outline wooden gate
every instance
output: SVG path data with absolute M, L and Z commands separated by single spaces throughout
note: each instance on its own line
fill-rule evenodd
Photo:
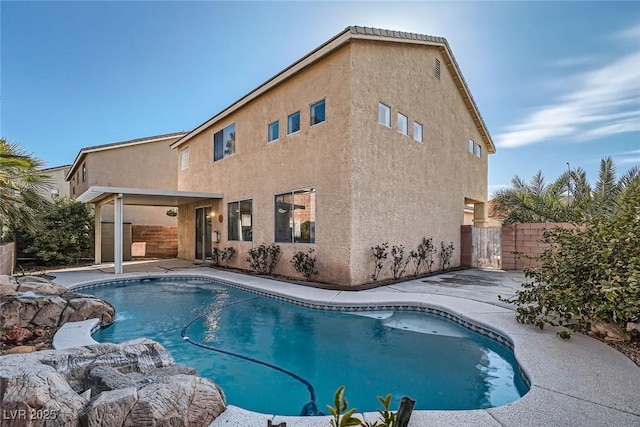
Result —
M 502 249 L 501 239 L 502 235 L 502 227 L 486 227 L 480 228 L 472 227 L 472 267 L 477 268 L 490 268 L 501 269 L 502 265 L 501 261 Z

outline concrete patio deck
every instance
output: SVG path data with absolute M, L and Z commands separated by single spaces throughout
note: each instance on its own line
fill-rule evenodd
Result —
M 439 426 L 640 426 L 640 368 L 624 356 L 601 342 L 583 335 L 575 335 L 568 341 L 557 338 L 553 328 L 542 330 L 515 322 L 513 308 L 497 300 L 497 295 L 513 296 L 524 278 L 522 273 L 484 270 L 466 270 L 443 274 L 359 292 L 323 290 L 247 275 L 195 265 L 191 262 L 178 260 L 162 260 L 150 262 L 134 262 L 125 264 L 123 277 L 144 277 L 166 275 L 186 275 L 205 276 L 242 285 L 255 290 L 259 290 L 313 304 L 359 305 L 363 304 L 428 306 L 449 312 L 462 319 L 509 337 L 513 341 L 516 358 L 531 381 L 531 390 L 520 399 L 508 405 L 484 410 L 462 411 L 414 411 L 409 427 Z M 329 417 L 303 418 L 254 413 L 234 406 L 230 406 L 211 426 L 264 427 L 269 419 L 275 424 L 285 421 L 289 427 L 302 427 L 329 426 Z M 55 283 L 72 288 L 83 283 L 115 280 L 112 266 L 105 265 L 71 270 L 50 271 Z M 371 421 L 378 419 L 375 413 L 359 414 L 364 420 Z

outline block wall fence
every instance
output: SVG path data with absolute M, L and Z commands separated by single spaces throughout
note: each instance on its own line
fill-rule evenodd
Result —
M 519 252 L 531 257 L 535 257 L 544 251 L 549 245 L 541 242 L 545 230 L 552 229 L 560 227 L 570 229 L 576 227 L 572 224 L 568 223 L 522 223 L 516 224 L 502 225 L 501 242 L 501 269 L 506 270 L 521 270 L 527 267 L 534 267 L 538 265 L 535 261 L 524 257 L 519 257 L 512 252 Z M 461 267 L 473 267 L 472 250 L 472 226 L 462 226 L 461 233 Z

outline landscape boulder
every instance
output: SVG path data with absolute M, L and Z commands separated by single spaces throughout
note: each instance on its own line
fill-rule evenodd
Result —
M 52 410 L 56 418 L 45 423 L 41 421 L 31 424 L 21 420 L 7 420 L 7 426 L 25 426 L 36 425 L 59 426 L 137 426 L 143 425 L 200 427 L 209 425 L 226 407 L 225 398 L 221 389 L 212 381 L 197 376 L 192 368 L 176 365 L 166 349 L 156 342 L 146 339 L 138 339 L 121 344 L 102 344 L 63 350 L 47 350 L 26 354 L 19 354 L 0 357 L 0 406 L 9 410 L 24 410 L 27 414 L 39 410 Z

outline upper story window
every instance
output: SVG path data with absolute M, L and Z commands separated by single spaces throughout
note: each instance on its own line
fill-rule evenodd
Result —
M 300 130 L 300 111 L 298 111 L 288 116 L 287 123 L 287 134 L 291 134 L 296 132 Z
M 315 216 L 316 206 L 316 190 L 312 188 L 281 194 L 275 196 L 275 242 L 282 242 L 305 243 L 315 243 L 315 228 L 316 220 Z
M 419 142 L 423 142 L 423 128 L 422 124 L 419 123 L 414 121 L 413 124 L 413 139 Z
M 408 117 L 402 114 L 403 113 L 398 113 L 398 119 L 397 117 L 398 123 L 398 132 L 405 135 L 408 135 Z
M 469 139 L 468 143 L 468 147 L 469 153 L 474 153 L 475 146 L 475 142 L 471 139 Z
M 216 161 L 235 154 L 235 141 L 236 135 L 235 122 L 234 124 L 229 125 L 222 130 L 214 134 L 214 161 Z
M 268 142 L 274 141 L 278 139 L 279 139 L 279 121 L 276 121 L 268 125 Z
M 477 144 L 477 149 L 476 154 L 478 158 L 481 158 L 482 148 L 481 150 L 481 145 L 479 144 Z
M 252 241 L 252 199 L 228 203 L 228 241 Z
M 189 147 L 183 148 L 185 149 L 180 150 L 181 160 L 181 170 L 185 170 L 188 169 L 190 161 L 190 154 Z
M 314 104 L 310 108 L 310 126 L 320 123 L 324 122 L 326 120 L 325 99 Z
M 86 175 L 87 171 L 86 168 L 86 164 L 85 162 L 82 166 L 82 182 L 84 183 L 86 180 Z
M 380 124 L 384 125 L 388 127 L 391 127 L 391 108 L 383 103 L 379 103 L 378 119 Z

